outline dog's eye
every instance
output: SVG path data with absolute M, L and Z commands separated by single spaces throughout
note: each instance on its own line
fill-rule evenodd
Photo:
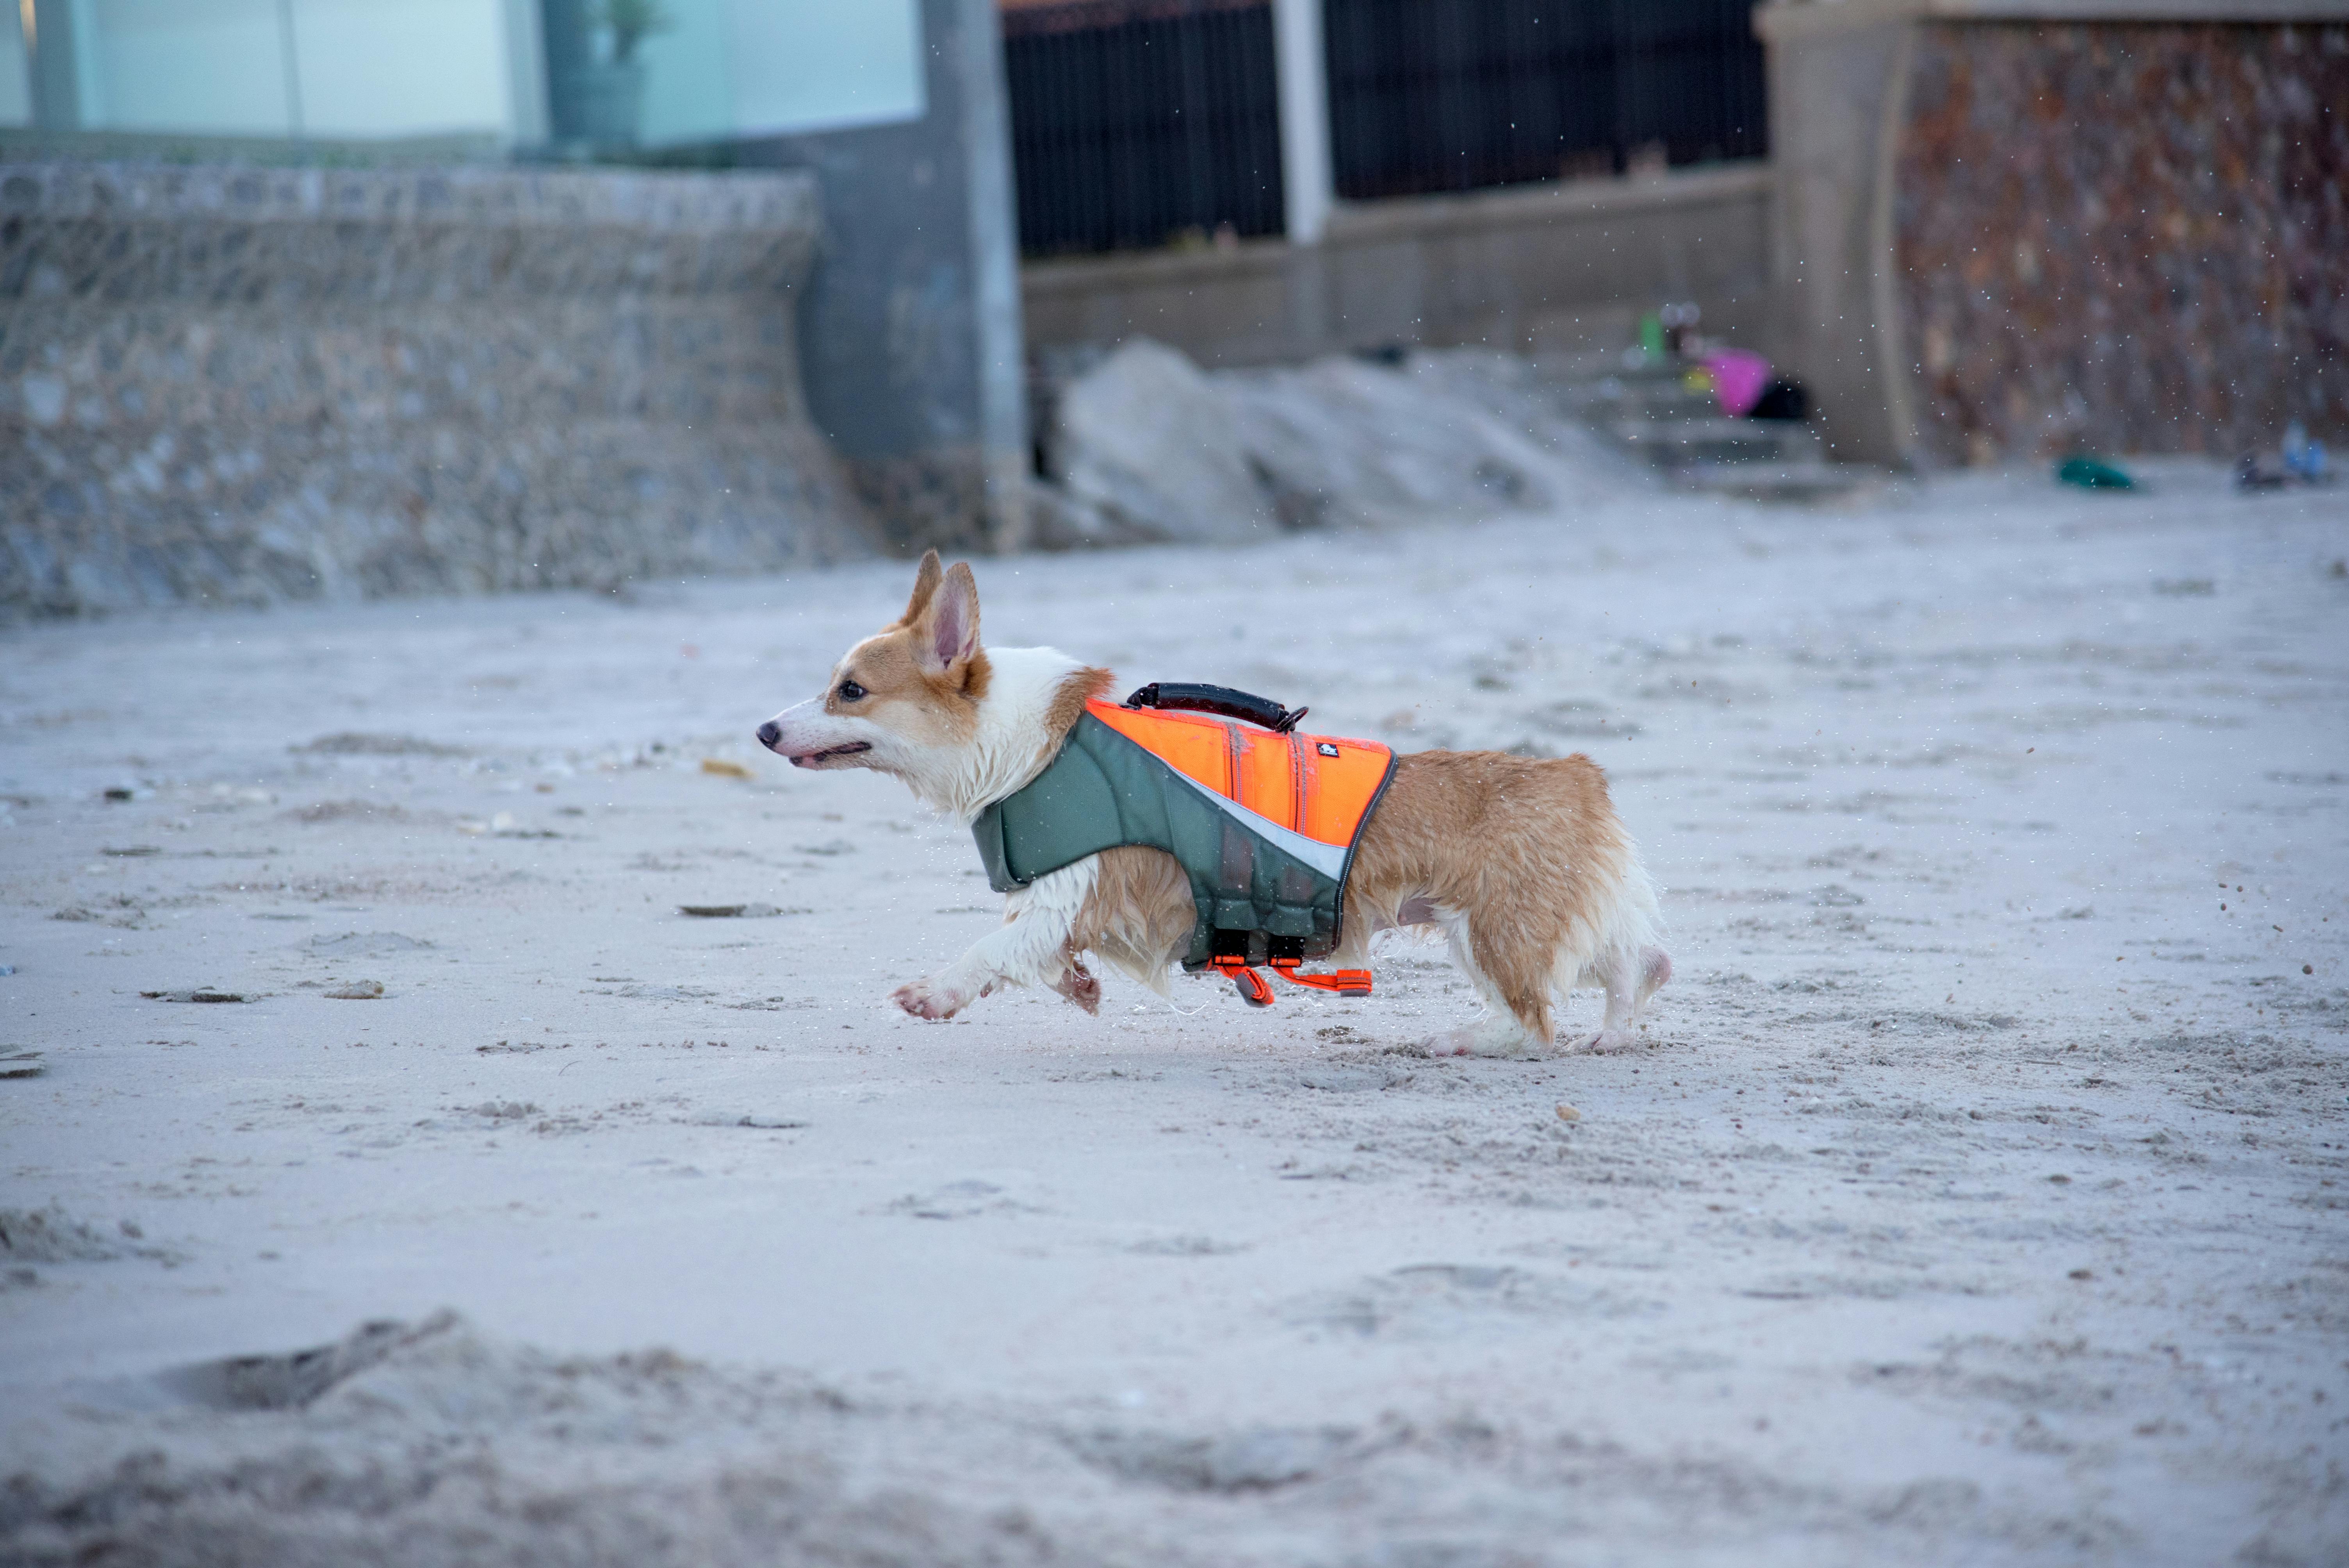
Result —
M 837 696 L 843 701 L 852 703 L 862 700 L 867 694 L 865 688 L 854 681 L 843 681 L 837 689 Z

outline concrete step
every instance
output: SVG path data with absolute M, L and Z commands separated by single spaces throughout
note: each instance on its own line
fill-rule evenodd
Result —
M 1584 388 L 1567 399 L 1571 412 L 1588 421 L 1600 422 L 1629 418 L 1699 418 L 1721 416 L 1718 398 L 1710 391 L 1691 391 L 1677 382 L 1633 385 L 1612 380 Z
M 1889 476 L 1878 471 L 1825 460 L 1816 459 L 1784 463 L 1754 461 L 1698 461 L 1674 469 L 1674 483 L 1703 492 L 1754 501 L 1802 504 L 1862 500 L 1890 488 Z
M 1827 461 L 1816 433 L 1805 422 L 1735 418 L 1723 415 L 1711 391 L 1691 391 L 1684 383 L 1692 361 L 1643 361 L 1619 354 L 1551 357 L 1539 363 L 1561 413 L 1587 423 L 1622 449 L 1654 465 L 1682 488 L 1757 501 L 1816 504 L 1862 498 L 1886 488 L 1889 475 Z
M 1817 457 L 1817 438 L 1805 425 L 1787 421 L 1761 421 L 1729 418 L 1716 413 L 1706 417 L 1671 419 L 1620 418 L 1603 428 L 1623 447 L 1661 468 L 1673 470 L 1698 462 L 1767 462 L 1783 464 Z
M 1534 366 L 1552 384 L 1563 387 L 1592 386 L 1610 380 L 1628 385 L 1645 385 L 1661 382 L 1676 383 L 1695 363 L 1678 359 L 1649 360 L 1616 352 L 1535 356 Z

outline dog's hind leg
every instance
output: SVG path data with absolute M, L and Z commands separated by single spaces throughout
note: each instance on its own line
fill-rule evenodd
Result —
M 1656 992 L 1671 980 L 1674 969 L 1670 956 L 1661 947 L 1651 945 L 1642 949 L 1640 955 L 1640 972 L 1632 1008 L 1635 1016 Z
M 1604 954 L 1589 973 L 1604 986 L 1607 997 L 1606 1011 L 1599 1033 L 1587 1043 L 1586 1048 L 1599 1051 L 1619 1050 L 1634 1043 L 1630 1027 L 1653 993 L 1671 978 L 1671 965 L 1669 955 L 1660 947 L 1651 946 L 1636 951 L 1619 947 Z
M 947 1019 L 1002 984 L 1048 986 L 1092 1013 L 1099 1007 L 1099 982 L 1078 962 L 1070 942 L 1079 913 L 1092 892 L 1098 872 L 1098 857 L 1088 857 L 1043 876 L 1009 897 L 1005 923 L 972 945 L 957 962 L 936 975 L 899 986 L 891 997 L 903 1010 L 919 1018 Z

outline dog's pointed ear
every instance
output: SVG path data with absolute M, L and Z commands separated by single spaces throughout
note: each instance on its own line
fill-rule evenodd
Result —
M 960 562 L 945 573 L 916 628 L 919 663 L 928 674 L 946 674 L 966 664 L 979 651 L 979 609 L 975 580 L 968 563 Z
M 944 575 L 938 552 L 934 549 L 926 552 L 918 565 L 916 583 L 905 612 L 895 626 L 913 625 L 920 619 L 939 586 Z

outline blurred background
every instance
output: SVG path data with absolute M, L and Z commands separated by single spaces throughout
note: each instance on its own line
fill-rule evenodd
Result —
M 929 546 L 994 552 L 1251 533 L 1563 504 L 1576 468 L 1620 461 L 1660 482 L 1809 504 L 1937 467 L 2206 453 L 2261 485 L 2310 481 L 2349 429 L 2349 0 L 15 0 L 0 31 L 0 615 L 70 614 L 151 603 L 582 585 L 760 570 Z

